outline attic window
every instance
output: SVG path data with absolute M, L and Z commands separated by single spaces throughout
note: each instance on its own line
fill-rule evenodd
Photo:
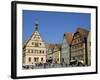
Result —
M 32 42 L 32 45 L 34 45 L 34 42 Z
M 38 47 L 38 43 L 35 43 L 35 47 Z

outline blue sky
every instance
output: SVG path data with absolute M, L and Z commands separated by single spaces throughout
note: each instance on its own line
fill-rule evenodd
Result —
M 69 32 L 74 33 L 76 31 L 77 27 L 81 27 L 85 29 L 89 30 L 91 26 L 90 24 L 91 16 L 89 13 L 78 13 L 62 12 L 55 12 L 39 11 L 23 10 L 23 41 L 27 40 L 32 34 L 34 31 L 34 27 L 35 21 L 37 18 L 39 25 L 39 29 L 40 35 L 41 35 L 43 40 L 47 43 L 61 43 L 62 41 L 64 32 Z

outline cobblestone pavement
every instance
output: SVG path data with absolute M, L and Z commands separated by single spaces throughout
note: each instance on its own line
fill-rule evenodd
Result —
M 69 67 L 64 64 L 44 64 L 42 65 L 36 65 L 38 66 L 31 65 L 27 65 L 25 66 L 24 64 L 23 69 L 41 69 L 52 68 L 56 68 L 65 67 Z
M 45 63 L 45 64 L 32 65 L 23 65 L 23 69 L 40 69 L 53 68 L 58 68 L 67 67 L 71 67 L 80 66 L 81 67 L 83 65 L 72 65 L 60 64 L 54 64 L 50 63 L 50 64 Z

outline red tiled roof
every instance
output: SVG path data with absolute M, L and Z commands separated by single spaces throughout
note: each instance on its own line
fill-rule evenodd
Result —
M 51 48 L 52 49 L 56 47 L 60 49 L 61 48 L 61 44 L 54 44 L 48 43 L 50 44 L 46 44 L 47 49 L 48 48 Z
M 56 47 L 60 49 L 62 45 L 60 44 L 55 44 L 55 48 Z
M 87 38 L 89 31 L 85 29 L 78 27 L 80 28 L 77 28 L 76 32 L 79 32 L 81 36 L 81 37 L 85 38 L 86 37 Z
M 46 48 L 54 48 L 55 44 L 48 43 L 44 44 L 46 45 Z
M 65 32 L 64 35 L 64 36 L 70 46 L 73 36 L 72 33 Z

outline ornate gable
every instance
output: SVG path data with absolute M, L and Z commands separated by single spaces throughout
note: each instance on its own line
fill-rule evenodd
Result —
M 39 25 L 35 24 L 35 30 L 29 39 L 25 44 L 24 47 L 26 46 L 31 47 L 45 47 L 45 46 L 44 42 L 43 42 L 39 32 L 38 30 L 38 26 Z

